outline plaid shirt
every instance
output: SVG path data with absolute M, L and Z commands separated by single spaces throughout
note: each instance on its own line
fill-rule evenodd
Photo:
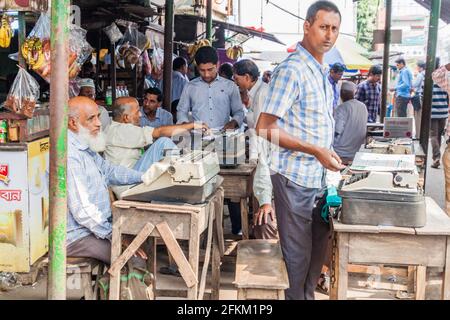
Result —
M 333 90 L 327 78 L 328 68 L 322 65 L 306 50 L 299 44 L 296 51 L 278 66 L 273 75 L 268 93 L 262 112 L 272 114 L 280 118 L 277 124 L 291 135 L 311 144 L 328 149 L 332 149 L 334 127 L 333 110 Z M 271 169 L 279 173 L 295 183 L 306 188 L 321 188 L 325 171 L 323 167 L 315 157 L 309 154 L 290 150 L 279 147 L 272 151 L 272 157 L 270 165 Z
M 379 83 L 374 84 L 366 80 L 358 85 L 357 90 L 354 98 L 360 101 L 366 105 L 368 113 L 368 123 L 375 123 L 377 120 L 377 115 L 379 114 L 381 103 L 381 87 Z
M 103 159 L 98 153 L 94 152 L 81 142 L 73 132 L 69 131 L 68 136 L 67 184 L 68 196 L 67 246 L 68 245 L 93 233 L 97 237 L 101 239 L 110 238 L 112 233 L 110 200 L 108 189 L 108 185 L 136 184 L 142 182 L 142 173 L 137 171 L 114 165 Z

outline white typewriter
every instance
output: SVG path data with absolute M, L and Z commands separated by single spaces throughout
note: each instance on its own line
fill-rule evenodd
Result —
M 151 169 L 150 180 L 145 184 L 143 183 L 133 187 L 121 194 L 122 200 L 139 201 L 162 201 L 188 203 L 194 204 L 199 203 L 203 203 L 221 184 L 223 180 L 218 174 L 220 169 L 218 158 L 216 153 L 196 150 L 183 154 L 172 154 L 167 156 L 159 162 L 152 165 Z

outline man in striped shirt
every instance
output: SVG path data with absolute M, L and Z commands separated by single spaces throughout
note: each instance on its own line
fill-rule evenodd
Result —
M 290 287 L 286 292 L 286 299 L 295 300 L 313 300 L 315 291 L 327 250 L 329 235 L 329 225 L 324 223 L 320 216 L 320 210 L 314 210 L 315 200 L 324 183 L 326 169 L 337 171 L 342 168 L 341 159 L 332 149 L 334 129 L 333 108 L 333 90 L 328 80 L 328 70 L 323 61 L 324 54 L 332 48 L 338 36 L 341 20 L 340 12 L 336 5 L 329 1 L 317 1 L 308 9 L 304 27 L 304 39 L 297 45 L 297 50 L 278 66 L 270 83 L 269 91 L 257 124 L 257 134 L 280 146 L 272 149 L 270 168 L 273 187 L 280 242 L 289 277 Z
M 441 141 L 442 135 L 444 134 L 446 125 L 447 119 L 449 115 L 448 109 L 449 105 L 449 98 L 447 92 L 436 84 L 434 84 L 433 87 L 432 102 L 431 125 L 430 130 L 430 134 L 432 149 L 433 162 L 431 166 L 433 168 L 439 168 L 440 164 L 441 152 L 440 153 Z M 437 57 L 436 62 L 436 69 L 440 68 L 439 67 L 439 60 Z
M 368 79 L 358 85 L 357 90 L 354 98 L 365 104 L 368 112 L 368 116 L 367 123 L 373 123 L 377 122 L 377 116 L 380 112 L 381 100 L 381 89 L 380 80 L 382 73 L 382 68 L 378 65 L 373 65 L 369 70 Z

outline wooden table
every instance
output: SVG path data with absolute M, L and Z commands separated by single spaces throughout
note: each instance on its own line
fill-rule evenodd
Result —
M 225 179 L 222 185 L 224 189 L 225 197 L 232 202 L 240 203 L 241 213 L 242 233 L 243 239 L 249 239 L 249 233 L 248 210 L 249 198 L 253 200 L 253 179 L 256 168 L 256 165 L 252 164 L 242 164 L 232 168 L 222 168 L 219 174 Z
M 204 294 L 206 279 L 212 246 L 212 299 L 218 299 L 220 282 L 220 260 L 223 255 L 224 249 L 223 231 L 222 226 L 224 192 L 222 186 L 203 204 L 196 205 L 182 204 L 174 204 L 148 203 L 125 201 L 117 201 L 113 203 L 113 223 L 111 265 L 109 272 L 111 276 L 110 281 L 110 300 L 118 300 L 120 289 L 120 270 L 146 240 L 150 237 L 151 247 L 149 258 L 149 268 L 155 277 L 156 282 L 156 238 L 162 238 L 178 267 L 180 273 L 188 288 L 187 298 L 191 300 L 202 299 Z M 208 230 L 206 252 L 201 277 L 199 279 L 199 265 L 200 235 Z M 122 252 L 122 234 L 134 235 L 136 236 L 132 243 Z M 187 258 L 175 239 L 188 240 L 189 244 L 189 251 Z
M 333 220 L 334 234 L 332 260 L 332 273 L 330 299 L 347 299 L 348 269 L 348 264 L 361 264 L 374 265 L 378 264 L 412 266 L 417 266 L 416 299 L 421 300 L 425 299 L 426 275 L 427 267 L 437 267 L 444 268 L 442 291 L 442 299 L 450 300 L 450 219 L 434 200 L 428 197 L 426 198 L 427 222 L 423 228 L 404 228 L 384 226 L 346 225 Z

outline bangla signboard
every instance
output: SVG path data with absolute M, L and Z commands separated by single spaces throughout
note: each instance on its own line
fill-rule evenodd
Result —
M 24 11 L 47 11 L 49 7 L 48 2 L 48 0 L 0 0 L 0 10 Z

